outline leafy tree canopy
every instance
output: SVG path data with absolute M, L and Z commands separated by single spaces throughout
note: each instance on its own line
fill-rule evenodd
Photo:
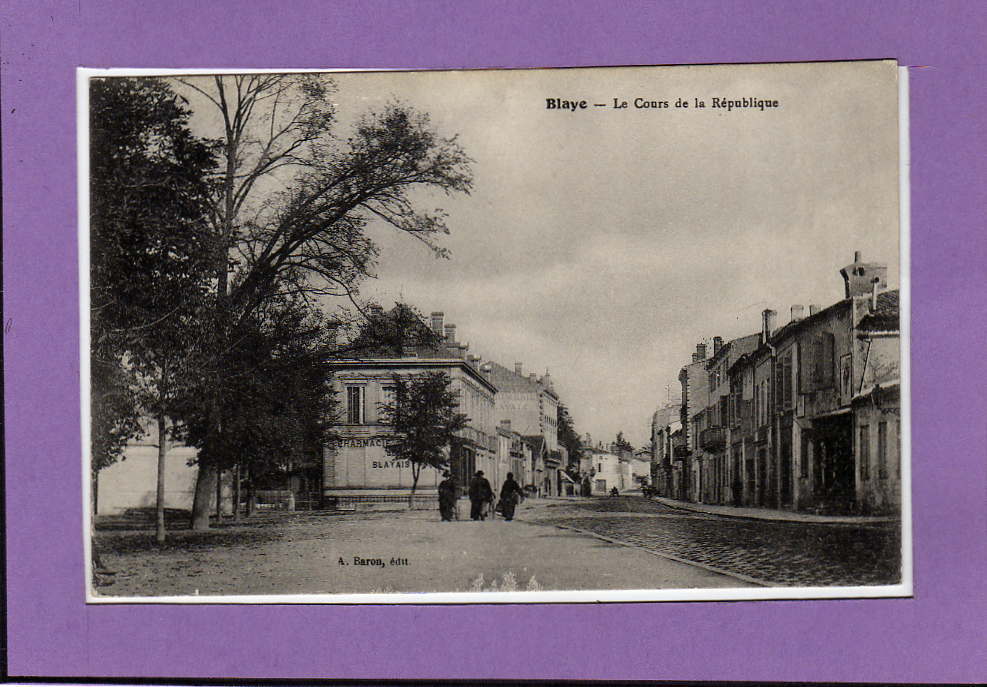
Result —
M 206 305 L 211 267 L 208 258 L 210 237 L 206 219 L 211 188 L 207 179 L 215 163 L 212 143 L 193 137 L 188 128 L 189 111 L 179 97 L 161 80 L 132 78 L 94 79 L 90 85 L 90 258 L 90 294 L 92 397 L 92 449 L 94 469 L 105 467 L 121 457 L 127 441 L 141 432 L 140 415 L 170 413 L 193 361 L 194 342 L 200 339 L 202 310 Z
M 223 358 L 225 402 L 216 428 L 208 407 L 200 402 L 201 395 L 191 399 L 188 407 L 185 439 L 190 445 L 200 448 L 200 458 L 223 470 L 239 464 L 255 479 L 270 473 L 284 473 L 318 456 L 328 434 L 335 409 L 330 387 L 331 373 L 324 361 L 326 352 L 331 349 L 335 326 L 319 310 L 309 307 L 301 299 L 283 298 L 267 303 L 238 328 L 236 350 Z M 213 378 L 202 378 L 201 385 L 208 386 Z
M 469 419 L 465 414 L 459 413 L 459 394 L 452 386 L 452 379 L 443 371 L 410 376 L 393 375 L 393 399 L 379 405 L 384 422 L 390 426 L 394 434 L 394 440 L 385 447 L 386 452 L 397 459 L 411 461 L 413 482 L 412 491 L 416 488 L 422 468 L 426 466 L 439 469 L 448 464 L 447 450 L 459 430 L 466 427 Z
M 570 463 L 575 465 L 578 471 L 579 456 L 582 449 L 582 441 L 575 429 L 573 421 L 567 407 L 561 403 L 558 405 L 557 418 L 557 434 L 559 443 L 567 449 Z
M 437 349 L 442 339 L 426 324 L 423 316 L 412 306 L 402 303 L 396 303 L 392 309 L 385 311 L 378 306 L 370 305 L 367 315 L 353 340 L 339 349 L 339 354 L 346 355 L 351 354 L 362 357 L 400 357 L 406 347 Z
M 622 430 L 617 433 L 616 439 L 614 443 L 614 449 L 619 451 L 634 452 L 634 447 L 625 439 Z

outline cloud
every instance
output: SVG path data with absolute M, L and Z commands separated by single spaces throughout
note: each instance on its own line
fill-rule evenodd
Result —
M 416 196 L 425 206 L 446 208 L 452 233 L 443 240 L 453 259 L 436 261 L 425 248 L 383 226 L 372 229 L 382 251 L 378 278 L 363 289 L 384 299 L 408 301 L 424 311 L 442 310 L 474 352 L 510 365 L 517 359 L 538 373 L 548 368 L 580 431 L 609 439 L 620 429 L 638 446 L 646 441 L 651 412 L 678 384 L 676 377 L 698 340 L 718 335 L 727 339 L 758 331 L 760 309 L 773 306 L 784 317 L 793 303 L 828 305 L 843 296 L 838 270 L 860 249 L 866 258 L 888 262 L 892 287 L 898 279 L 896 82 L 886 62 L 691 68 L 360 75 L 339 75 L 341 119 L 395 96 L 429 112 L 438 130 L 456 134 L 475 162 L 475 191 L 469 197 Z M 544 109 L 544 97 L 559 93 L 581 93 L 594 102 L 609 102 L 614 97 L 774 97 L 783 105 L 774 111 L 592 111 L 566 115 Z

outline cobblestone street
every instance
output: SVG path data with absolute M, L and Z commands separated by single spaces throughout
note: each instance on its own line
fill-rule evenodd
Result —
M 638 497 L 598 498 L 584 502 L 554 503 L 533 510 L 529 519 L 544 524 L 577 529 L 642 547 L 651 551 L 753 578 L 773 586 L 844 586 L 896 584 L 900 582 L 901 548 L 899 523 L 849 524 L 825 524 L 737 519 L 684 511 Z

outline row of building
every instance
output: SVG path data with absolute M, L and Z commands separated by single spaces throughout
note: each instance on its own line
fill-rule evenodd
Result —
M 414 338 L 430 342 L 401 347 L 399 354 L 362 352 L 359 357 L 328 359 L 340 412 L 331 433 L 335 437 L 308 460 L 292 466 L 282 483 L 253 491 L 263 506 L 292 508 L 305 502 L 312 507 L 402 500 L 408 498 L 413 482 L 411 464 L 388 456 L 385 447 L 393 438 L 379 408 L 393 390 L 395 375 L 405 377 L 439 371 L 448 375 L 459 398 L 459 411 L 470 419 L 448 448 L 448 467 L 464 492 L 474 472 L 482 470 L 497 491 L 510 471 L 530 495 L 578 494 L 579 484 L 564 471 L 569 460 L 565 448 L 558 443 L 558 397 L 549 374 L 525 373 L 521 361 L 511 369 L 468 353 L 470 347 L 457 339 L 455 324 L 445 324 L 443 312 L 432 312 L 429 322 L 416 321 L 435 336 Z M 128 446 L 125 459 L 101 471 L 95 483 L 96 513 L 108 514 L 155 505 L 157 437 L 150 424 L 146 433 Z M 194 450 L 177 444 L 169 450 L 166 472 L 166 507 L 191 509 L 195 483 Z M 422 499 L 434 502 L 441 471 L 424 468 L 415 489 Z M 233 474 L 225 473 L 213 503 L 229 514 L 234 500 Z M 369 314 L 369 327 L 394 315 L 373 307 Z
M 385 451 L 391 435 L 379 409 L 393 387 L 395 375 L 406 377 L 432 372 L 446 373 L 460 399 L 460 411 L 470 419 L 449 448 L 449 469 L 463 489 L 479 469 L 497 489 L 510 471 L 529 493 L 549 495 L 571 492 L 573 480 L 563 471 L 568 461 L 565 448 L 559 445 L 557 426 L 559 399 L 549 374 L 524 373 L 521 361 L 511 369 L 468 353 L 469 345 L 457 340 L 455 324 L 445 324 L 443 312 L 432 312 L 429 325 L 439 344 L 405 346 L 399 357 L 366 357 L 332 360 L 334 390 L 345 403 L 341 422 L 332 428 L 337 437 L 324 448 L 322 488 L 324 499 L 338 501 L 373 499 L 405 495 L 412 487 L 411 464 L 392 459 Z M 433 494 L 442 478 L 440 471 L 425 469 L 416 488 L 423 494 Z
M 579 459 L 578 473 L 583 483 L 579 495 L 590 496 L 601 496 L 609 494 L 615 489 L 618 493 L 641 490 L 643 485 L 651 478 L 651 459 L 650 450 L 640 449 L 633 451 L 623 449 L 615 444 L 593 443 L 592 437 L 588 433 L 582 438 Z
M 652 417 L 652 481 L 657 495 L 693 502 L 827 513 L 897 513 L 901 503 L 901 440 L 899 291 L 887 289 L 887 265 L 863 262 L 858 251 L 853 262 L 842 269 L 846 297 L 828 307 L 792 305 L 790 320 L 779 327 L 775 310 L 763 310 L 760 331 L 728 341 L 713 337 L 711 351 L 701 342 L 679 374 L 682 400 L 659 407 Z

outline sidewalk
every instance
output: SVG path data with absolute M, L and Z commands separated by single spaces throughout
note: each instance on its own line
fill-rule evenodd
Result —
M 897 522 L 899 518 L 892 516 L 839 516 L 821 515 L 763 508 L 738 507 L 687 502 L 675 500 L 664 497 L 652 497 L 653 500 L 669 507 L 683 510 L 733 518 L 825 524 L 872 524 Z

